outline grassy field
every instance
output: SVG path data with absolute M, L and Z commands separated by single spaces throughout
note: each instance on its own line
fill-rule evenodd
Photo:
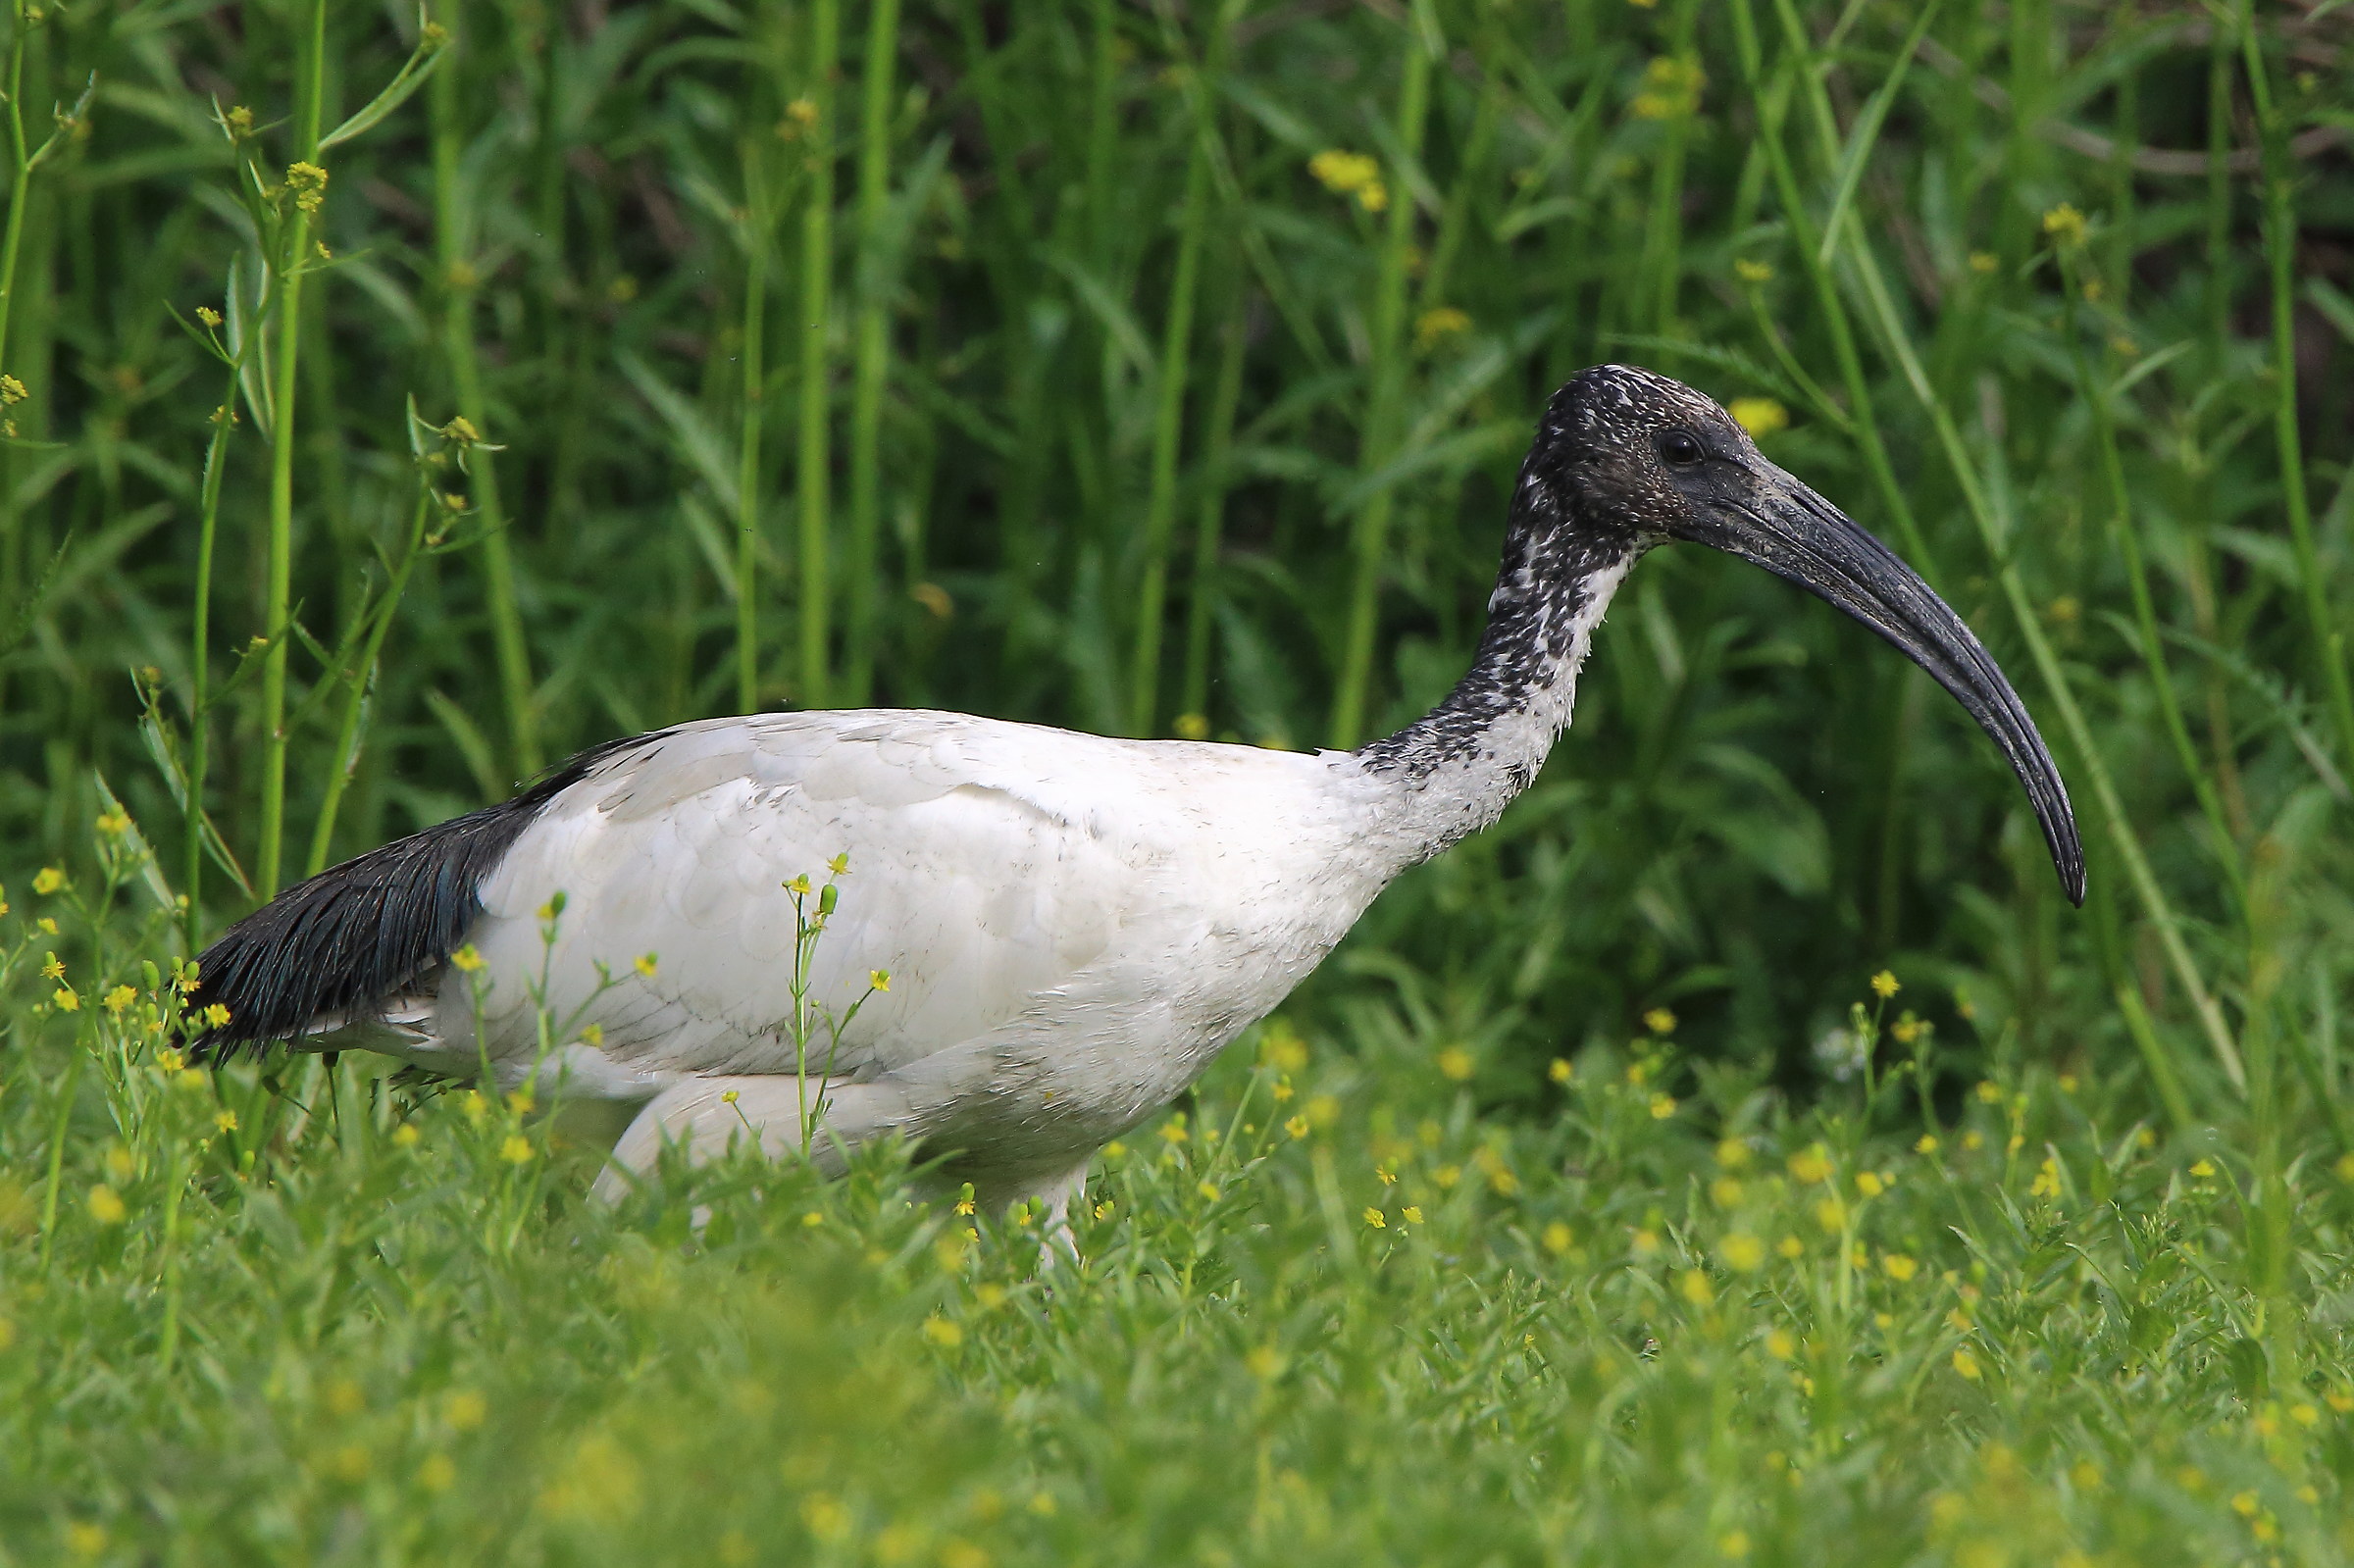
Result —
M 1809 0 L 1065 0 L 398 6 L 12 1 L 0 268 L 0 1562 L 1023 1562 L 2338 1563 L 2354 1556 L 2354 1133 L 2345 1120 L 2354 557 L 2354 12 L 2322 5 Z M 186 1066 L 174 965 L 275 885 L 486 799 L 593 740 L 716 712 L 874 702 L 1273 745 L 1352 743 L 1427 706 L 1466 662 L 1534 411 L 1571 370 L 1606 358 L 1651 364 L 1731 401 L 1767 451 L 1891 541 L 1978 628 L 2048 733 L 2085 824 L 2092 896 L 2069 909 L 2008 773 L 1964 717 L 1869 634 L 1740 563 L 1677 549 L 1643 564 L 1604 631 L 1571 734 L 1501 827 L 1403 880 L 1324 969 L 1172 1113 L 1104 1154 L 1069 1264 L 1039 1274 L 1036 1219 L 912 1205 L 889 1157 L 831 1187 L 751 1163 L 677 1172 L 618 1213 L 587 1202 L 597 1130 L 578 1111 L 401 1085 L 354 1058 Z

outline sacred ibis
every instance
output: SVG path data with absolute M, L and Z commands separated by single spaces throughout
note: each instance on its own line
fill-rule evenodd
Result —
M 2082 849 L 2060 776 L 2021 701 L 1970 629 L 1894 553 L 1761 452 L 1719 405 L 1680 383 L 1633 367 L 1585 370 L 1552 398 L 1518 477 L 1488 621 L 1470 671 L 1430 714 L 1353 752 L 1299 754 L 1198 741 L 1114 739 L 952 713 L 889 710 L 782 713 L 695 722 L 593 747 L 511 799 L 363 854 L 281 893 L 204 951 L 194 1003 L 228 1008 L 204 1047 L 286 1039 L 305 1049 L 372 1048 L 454 1079 L 487 1071 L 508 1087 L 535 1070 L 536 1004 L 570 1022 L 570 1038 L 545 1065 L 572 1092 L 644 1101 L 601 1186 L 647 1167 L 668 1139 L 705 1157 L 751 1131 L 772 1155 L 800 1145 L 799 1085 L 789 1031 L 796 926 L 789 884 L 847 855 L 839 905 L 816 950 L 809 995 L 841 1016 L 877 969 L 891 976 L 844 1030 L 827 1082 L 818 1158 L 887 1134 L 911 1139 L 991 1203 L 1043 1194 L 1058 1218 L 1098 1147 L 1161 1109 L 1317 965 L 1392 878 L 1489 824 L 1531 782 L 1570 716 L 1576 677 L 1611 597 L 1645 551 L 1680 539 L 1729 552 L 1790 580 L 1861 621 L 1930 673 L 1981 725 L 2021 779 L 2069 898 L 2083 897 Z M 566 895 L 551 950 L 543 951 L 541 910 Z

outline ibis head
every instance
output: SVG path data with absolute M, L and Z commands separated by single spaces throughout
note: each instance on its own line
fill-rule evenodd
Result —
M 2025 707 L 1996 663 L 1963 620 L 1897 555 L 1804 482 L 1764 457 L 1743 428 L 1714 400 L 1672 379 L 1629 366 L 1602 366 L 1585 371 L 1561 389 L 1550 406 L 1522 483 L 1538 483 L 1582 531 L 1616 530 L 1634 552 L 1675 539 L 1702 544 L 1739 557 L 1788 580 L 1866 625 L 1923 669 L 1970 713 L 1999 748 L 2023 786 L 2068 897 L 2081 904 L 2085 873 L 2080 841 L 2060 773 Z

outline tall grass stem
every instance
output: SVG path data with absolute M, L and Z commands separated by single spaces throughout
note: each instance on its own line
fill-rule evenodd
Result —
M 470 192 L 460 187 L 465 141 L 460 76 L 466 48 L 460 6 L 447 10 L 450 56 L 433 76 L 429 99 L 432 138 L 434 220 L 441 309 L 442 348 L 459 411 L 484 436 L 490 433 L 473 319 L 480 279 L 473 257 L 475 230 Z M 469 475 L 474 508 L 480 520 L 484 585 L 506 726 L 508 772 L 517 779 L 535 776 L 543 765 L 530 654 L 517 594 L 516 567 L 494 462 L 486 453 L 479 469 Z
M 2340 763 L 2354 770 L 2354 687 L 2349 684 L 2343 633 L 2331 611 L 2328 590 L 2316 548 L 2299 422 L 2298 367 L 2294 327 L 2295 268 L 2299 231 L 2284 118 L 2274 96 L 2249 0 L 2236 0 L 2236 21 L 2262 146 L 2265 204 L 2265 249 L 2270 266 L 2270 301 L 2274 421 L 2283 497 L 2293 546 L 2297 577 L 2312 645 L 2312 661 L 2321 678 L 2337 733 Z
M 839 69 L 840 0 L 812 0 L 806 94 L 815 111 L 804 133 L 808 152 L 802 223 L 797 483 L 799 570 L 800 704 L 810 708 L 825 707 L 830 700 L 831 618 L 830 431 L 832 235 L 835 157 L 835 81 Z
M 845 651 L 843 699 L 855 706 L 871 700 L 877 657 L 881 519 L 881 416 L 891 369 L 890 315 L 897 272 L 884 255 L 893 153 L 891 109 L 896 76 L 899 0 L 872 0 L 862 72 L 856 233 L 858 263 L 849 463 L 851 515 L 845 601 Z
M 310 213 L 297 201 L 286 210 L 277 251 L 272 327 L 270 495 L 267 519 L 264 621 L 270 645 L 264 656 L 260 716 L 263 749 L 260 783 L 259 835 L 255 886 L 264 897 L 276 891 L 281 883 L 287 749 L 285 703 L 290 647 L 293 484 L 302 289 L 312 250 Z M 320 143 L 327 0 L 310 0 L 296 50 L 297 107 L 293 164 L 316 164 Z
M 1401 165 L 1389 171 L 1387 219 L 1375 286 L 1367 378 L 1370 393 L 1360 429 L 1358 471 L 1368 481 L 1379 474 L 1393 456 L 1406 369 L 1403 322 L 1414 222 L 1413 188 L 1408 170 Z M 1395 504 L 1395 485 L 1386 483 L 1373 488 L 1356 515 L 1350 541 L 1351 573 L 1345 627 L 1330 724 L 1330 743 L 1341 750 L 1355 747 L 1361 737 L 1367 703 L 1388 531 Z M 1416 0 L 1406 20 L 1396 135 L 1402 158 L 1420 157 L 1429 101 L 1432 65 L 1445 46 L 1430 0 Z

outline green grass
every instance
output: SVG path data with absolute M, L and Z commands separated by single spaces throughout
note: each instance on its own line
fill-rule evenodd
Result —
M 2354 1455 L 2347 1250 L 2354 1151 L 2345 1117 L 2354 385 L 2343 16 L 2136 5 L 1413 0 L 1395 6 L 488 4 L 415 17 L 321 0 L 9 8 L 0 289 L 0 1560 L 1182 1561 L 2340 1562 Z M 926 703 L 1099 730 L 1306 746 L 1395 724 L 1441 693 L 1476 639 L 1514 464 L 1551 387 L 1600 358 L 1644 361 L 1747 405 L 1768 451 L 1898 545 L 1981 632 L 2045 727 L 2085 822 L 2092 897 L 2068 909 L 2010 778 L 1961 714 L 1870 636 L 1738 562 L 1662 551 L 1613 610 L 1561 753 L 1499 828 L 1404 880 L 1285 1011 L 1094 1178 L 1078 1268 L 1037 1276 L 1035 1225 L 908 1205 L 889 1159 L 823 1189 L 789 1169 L 681 1171 L 618 1215 L 586 1203 L 595 1134 L 581 1113 L 407 1092 L 355 1059 L 165 1072 L 172 965 L 275 882 L 483 801 L 580 744 L 751 704 Z

